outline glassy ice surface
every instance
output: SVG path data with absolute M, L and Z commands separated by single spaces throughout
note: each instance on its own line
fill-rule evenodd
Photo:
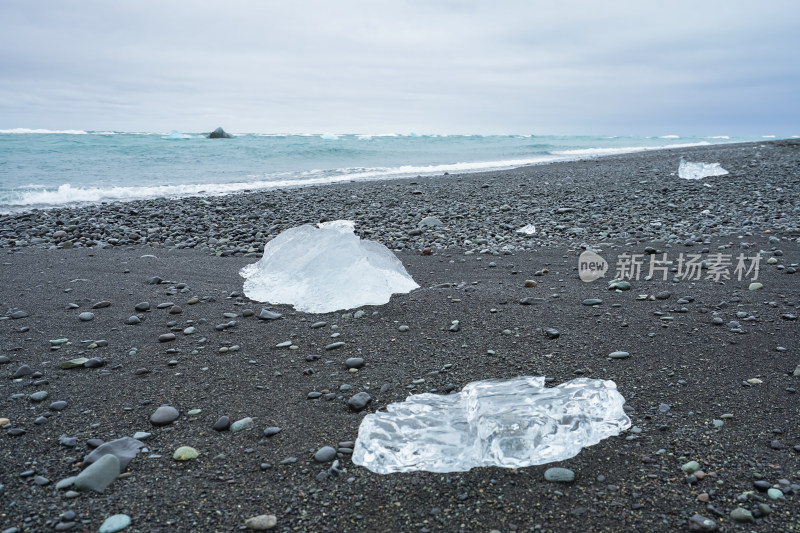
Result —
M 722 168 L 720 164 L 718 163 L 687 162 L 682 158 L 679 165 L 679 177 L 683 179 L 692 180 L 697 180 L 705 177 L 727 175 L 729 172 Z
M 529 235 L 533 235 L 536 233 L 536 229 L 535 225 L 531 224 L 529 224 L 516 230 L 517 234 L 518 233 Z
M 495 466 L 517 468 L 560 461 L 577 455 L 582 448 L 593 445 L 630 427 L 631 422 L 623 410 L 624 399 L 613 381 L 579 378 L 552 388 L 544 387 L 544 377 L 525 376 L 504 380 L 489 380 L 470 383 L 458 394 L 440 395 L 427 393 L 409 396 L 405 402 L 389 404 L 386 411 L 367 415 L 361 423 L 352 458 L 353 462 L 381 474 L 416 471 L 447 472 L 467 471 L 478 466 Z
M 419 287 L 396 256 L 381 243 L 361 239 L 355 234 L 353 221 L 339 220 L 315 225 L 308 224 L 286 230 L 266 245 L 263 256 L 258 262 L 243 268 L 239 274 L 245 278 L 243 291 L 246 296 L 256 301 L 292 305 L 300 312 L 323 313 L 369 305 L 381 305 L 387 303 L 393 293 L 407 293 Z

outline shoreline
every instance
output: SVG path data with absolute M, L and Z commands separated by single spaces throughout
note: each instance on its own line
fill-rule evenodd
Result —
M 679 150 L 660 150 L 530 166 L 499 172 L 487 172 L 257 191 L 223 196 L 146 200 L 32 211 L 0 216 L 0 249 L 21 246 L 120 246 L 145 243 L 155 247 L 197 248 L 228 255 L 259 252 L 265 240 L 292 226 L 340 218 L 355 220 L 357 232 L 397 250 L 431 247 L 435 249 L 488 247 L 493 250 L 510 251 L 563 242 L 584 241 L 596 244 L 609 240 L 644 239 L 676 244 L 704 232 L 722 236 L 769 229 L 800 237 L 800 214 L 796 179 L 791 179 L 800 141 L 771 141 L 767 142 L 695 147 Z M 731 174 L 690 182 L 677 177 L 678 162 L 683 155 L 702 161 L 721 163 Z M 444 224 L 445 232 L 430 228 L 416 236 L 417 224 L 426 215 L 438 217 Z M 773 221 L 752 216 L 757 210 L 766 209 L 766 213 L 779 208 L 788 214 Z M 530 223 L 536 226 L 537 234 L 529 238 L 514 232 Z M 752 199 L 748 183 L 770 178 Z M 257 227 L 257 231 L 243 230 L 244 225 Z M 502 232 L 499 240 L 490 227 Z
M 275 515 L 274 531 L 518 532 L 735 530 L 798 532 L 800 433 L 796 415 L 800 382 L 799 275 L 800 142 L 777 141 L 730 148 L 696 148 L 697 161 L 720 162 L 731 174 L 690 183 L 675 176 L 680 154 L 642 153 L 473 175 L 453 176 L 221 197 L 207 205 L 193 201 L 159 201 L 0 217 L 0 383 L 0 417 L 11 421 L 0 429 L 0 531 L 95 531 L 113 514 L 130 516 L 130 532 L 239 531 L 252 516 Z M 361 418 L 411 394 L 457 392 L 474 380 L 544 375 L 552 386 L 581 376 L 615 381 L 634 427 L 561 462 L 518 469 L 478 468 L 462 473 L 375 474 L 349 460 Z M 390 246 L 421 288 L 382 305 L 318 315 L 251 301 L 242 294 L 241 267 L 255 262 L 268 234 L 324 219 L 355 219 L 358 234 Z M 761 256 L 759 276 L 701 279 L 631 279 L 631 290 L 608 290 L 609 277 L 586 283 L 578 277 L 578 257 L 585 247 L 598 251 L 613 268 L 624 253 L 655 257 L 695 254 L 712 262 L 715 254 Z M 55 487 L 85 469 L 84 457 L 99 441 L 110 442 L 139 433 L 145 447 L 102 494 Z M 253 429 L 231 432 L 212 429 L 223 415 L 234 421 L 252 419 Z M 164 426 L 150 419 L 162 403 L 176 408 L 178 418 Z M 570 469 L 572 482 L 548 481 L 544 474 L 550 466 Z M 347 400 L 365 391 L 372 399 L 362 412 L 353 412 Z M 200 451 L 196 459 L 176 462 L 172 454 L 183 445 Z M 338 466 L 314 457 L 326 445 L 335 449 Z M 540 232 L 530 238 L 514 232 L 524 223 L 535 223 Z M 267 306 L 284 316 L 276 320 L 258 320 L 259 311 Z M 61 364 L 82 357 L 94 362 L 67 369 Z M 352 373 L 345 361 L 361 357 L 365 365 Z M 443 226 L 419 226 L 427 215 L 437 217 Z
M 319 183 L 303 181 L 296 183 L 284 180 L 280 185 L 251 188 L 246 187 L 225 193 L 211 194 L 202 191 L 203 184 L 189 184 L 169 186 L 178 189 L 185 187 L 198 187 L 199 191 L 192 193 L 179 193 L 158 197 L 88 202 L 77 202 L 55 206 L 35 207 L 14 207 L 0 215 L 15 215 L 33 211 L 89 208 L 98 205 L 155 201 L 159 200 L 174 201 L 197 198 L 208 199 L 279 190 L 290 190 L 311 187 L 322 187 L 350 183 L 374 183 L 398 181 L 420 178 L 446 177 L 452 174 L 462 176 L 512 171 L 524 168 L 561 163 L 568 163 L 591 160 L 607 157 L 624 156 L 642 153 L 697 148 L 728 147 L 769 142 L 798 141 L 795 139 L 766 139 L 762 141 L 752 141 L 716 143 L 705 141 L 697 143 L 679 144 L 655 147 L 601 148 L 556 151 L 548 156 L 551 159 L 514 164 L 510 161 L 495 161 L 500 166 L 461 171 L 446 167 L 456 167 L 462 163 L 434 165 L 445 169 L 437 172 L 431 171 L 414 175 L 381 176 L 369 178 L 365 178 L 355 175 L 329 181 L 325 178 L 317 178 Z M 208 184 L 215 187 L 225 184 Z M 256 180 L 252 183 L 256 185 L 262 182 Z M 235 185 L 245 185 L 243 182 Z M 617 150 L 629 150 L 621 152 Z

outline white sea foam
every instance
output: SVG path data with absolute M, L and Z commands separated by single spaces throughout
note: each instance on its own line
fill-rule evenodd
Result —
M 338 140 L 340 136 L 330 133 L 325 133 L 320 136 L 321 139 L 326 140 Z
M 681 138 L 677 135 L 665 135 L 660 137 L 660 138 L 665 139 L 674 139 Z
M 89 132 L 82 130 L 56 130 L 40 129 L 18 128 L 1 130 L 0 129 L 0 134 L 64 134 L 85 135 Z
M 762 138 L 768 139 L 772 139 L 777 137 L 774 135 L 763 135 Z
M 576 157 L 583 156 L 596 156 L 615 155 L 645 151 L 660 150 L 664 149 L 679 148 L 710 145 L 706 140 L 694 143 L 688 143 L 661 145 L 657 146 L 633 147 L 603 148 L 576 149 L 574 150 L 552 151 L 553 155 L 559 155 Z
M 730 136 L 724 135 L 720 136 L 712 136 L 708 138 L 715 139 L 723 139 L 727 140 L 730 139 Z

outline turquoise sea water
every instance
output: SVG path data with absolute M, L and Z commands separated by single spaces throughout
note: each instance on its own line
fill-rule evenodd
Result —
M 509 168 L 525 165 L 668 147 L 764 140 L 760 137 L 679 137 L 672 135 L 656 137 L 616 137 L 513 135 L 387 135 L 327 134 L 289 135 L 243 133 L 228 139 L 207 139 L 204 134 L 99 132 L 91 131 L 50 131 L 17 129 L 0 131 L 0 213 L 77 204 L 150 198 L 225 194 L 247 190 L 363 180 L 374 180 L 422 175 L 437 175 Z

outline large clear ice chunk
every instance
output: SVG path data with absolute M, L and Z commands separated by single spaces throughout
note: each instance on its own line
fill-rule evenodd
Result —
M 582 448 L 593 445 L 630 427 L 631 422 L 623 410 L 624 399 L 613 381 L 578 378 L 553 388 L 545 388 L 545 377 L 524 376 L 505 380 L 489 380 L 470 383 L 458 394 L 440 395 L 427 393 L 409 396 L 405 402 L 389 404 L 386 411 L 367 415 L 361 423 L 352 458 L 353 462 L 381 474 L 416 471 L 445 472 L 467 471 L 474 467 L 491 466 L 517 468 L 560 461 L 577 455 Z
M 688 162 L 681 158 L 678 173 L 680 178 L 690 180 L 697 180 L 706 177 L 727 175 L 728 171 L 721 167 L 722 166 L 718 163 Z
M 245 267 L 239 272 L 245 279 L 243 290 L 246 296 L 256 301 L 292 305 L 300 312 L 323 313 L 369 305 L 387 304 L 392 294 L 409 292 L 419 287 L 396 256 L 381 243 L 360 239 L 354 232 L 354 223 L 345 219 L 316 225 L 307 224 L 286 230 L 266 245 L 263 256 L 258 262 Z

